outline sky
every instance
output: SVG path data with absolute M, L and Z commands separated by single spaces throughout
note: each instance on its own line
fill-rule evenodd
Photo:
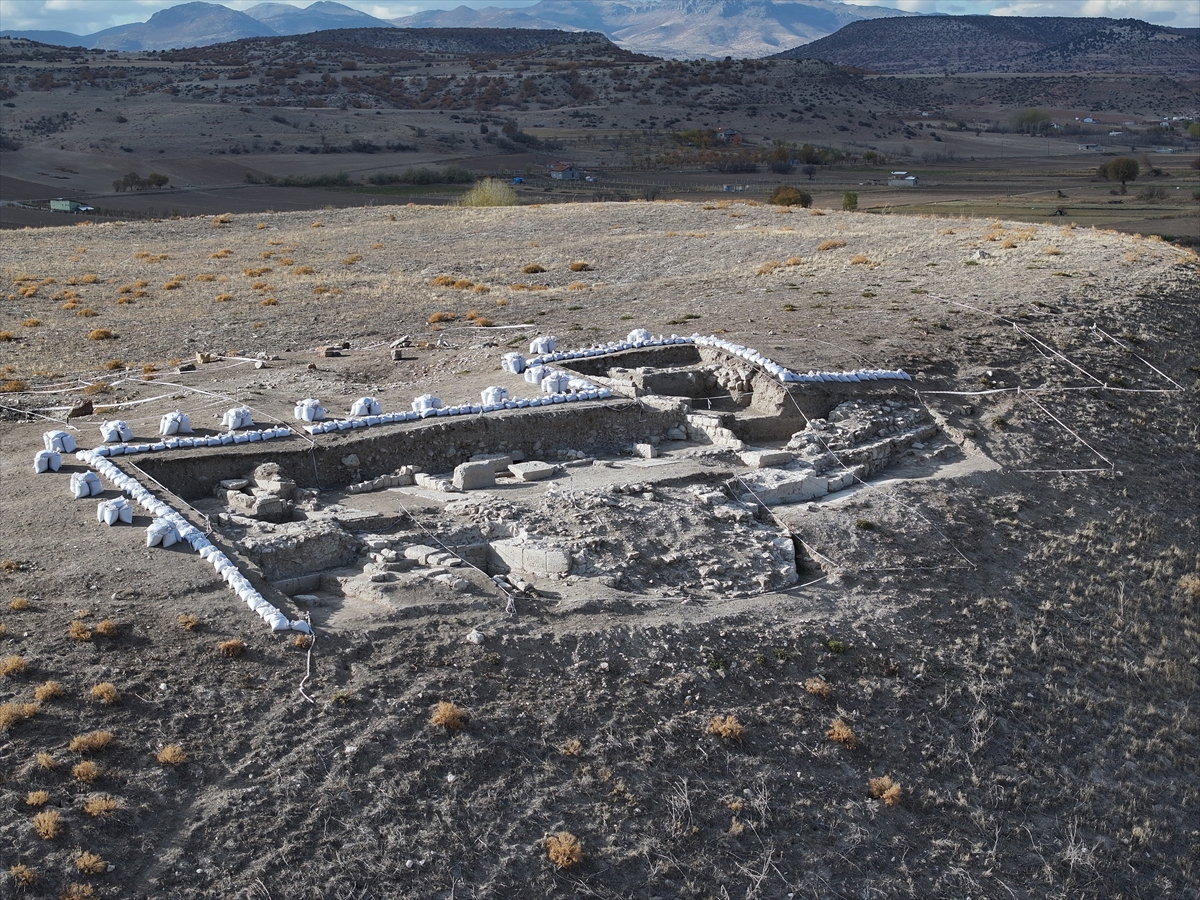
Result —
M 923 13 L 1012 15 L 1027 16 L 1103 16 L 1115 18 L 1135 18 L 1161 25 L 1200 28 L 1200 4 L 1195 0 L 844 0 L 855 5 L 877 5 Z M 185 0 L 0 0 L 0 30 L 58 30 L 83 35 L 116 25 L 144 21 L 159 10 L 176 5 Z M 462 5 L 478 8 L 489 6 L 517 8 L 532 5 L 533 0 L 340 0 L 343 4 L 387 20 L 431 9 L 449 9 Z M 261 0 L 224 0 L 223 5 L 241 10 L 251 7 Z M 283 0 L 299 7 L 308 6 L 312 0 Z

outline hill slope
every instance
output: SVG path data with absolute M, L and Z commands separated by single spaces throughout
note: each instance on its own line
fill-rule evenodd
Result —
M 852 22 L 831 36 L 776 54 L 781 58 L 816 58 L 837 64 L 893 74 L 930 74 L 948 72 L 1113 72 L 1147 74 L 1193 74 L 1200 69 L 1200 30 L 1167 28 L 1132 19 L 1052 17 L 944 16 Z

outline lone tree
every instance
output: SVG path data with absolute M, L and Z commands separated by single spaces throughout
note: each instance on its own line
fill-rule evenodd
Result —
M 1139 163 L 1133 157 L 1120 157 L 1099 166 L 1097 171 L 1100 176 L 1109 181 L 1119 181 L 1121 185 L 1121 194 L 1126 193 L 1126 183 L 1137 179 L 1140 171 Z

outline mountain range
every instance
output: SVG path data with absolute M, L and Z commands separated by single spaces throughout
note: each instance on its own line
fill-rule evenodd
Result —
M 679 58 L 722 57 L 757 58 L 830 35 L 851 22 L 886 17 L 903 17 L 911 14 L 883 7 L 853 5 L 832 0 L 661 0 L 657 2 L 614 0 L 545 0 L 520 9 L 495 7 L 434 10 L 392 20 L 381 19 L 331 0 L 318 0 L 306 8 L 278 2 L 263 2 L 242 11 L 198 0 L 162 10 L 143 23 L 129 23 L 82 36 L 62 31 L 1 31 L 0 36 L 20 37 L 56 45 L 128 51 L 158 50 L 201 46 L 255 37 L 301 34 L 321 30 L 349 28 L 433 27 L 514 28 L 601 32 L 623 49 L 649 55 Z
M 896 20 L 854 22 L 831 35 L 774 55 L 778 58 L 815 59 L 872 72 L 896 74 L 941 74 L 947 72 L 1008 72 L 1037 73 L 1120 72 L 1128 74 L 1200 74 L 1200 28 L 1171 28 L 1133 19 L 1063 17 L 931 16 Z

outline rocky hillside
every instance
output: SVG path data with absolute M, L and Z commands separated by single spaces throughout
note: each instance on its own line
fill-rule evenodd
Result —
M 1049 17 L 943 16 L 853 22 L 831 36 L 777 54 L 783 58 L 816 58 L 840 65 L 893 74 L 924 74 L 964 72 L 1111 72 L 1149 74 L 1179 74 L 1200 72 L 1200 29 L 1175 29 L 1131 19 Z

